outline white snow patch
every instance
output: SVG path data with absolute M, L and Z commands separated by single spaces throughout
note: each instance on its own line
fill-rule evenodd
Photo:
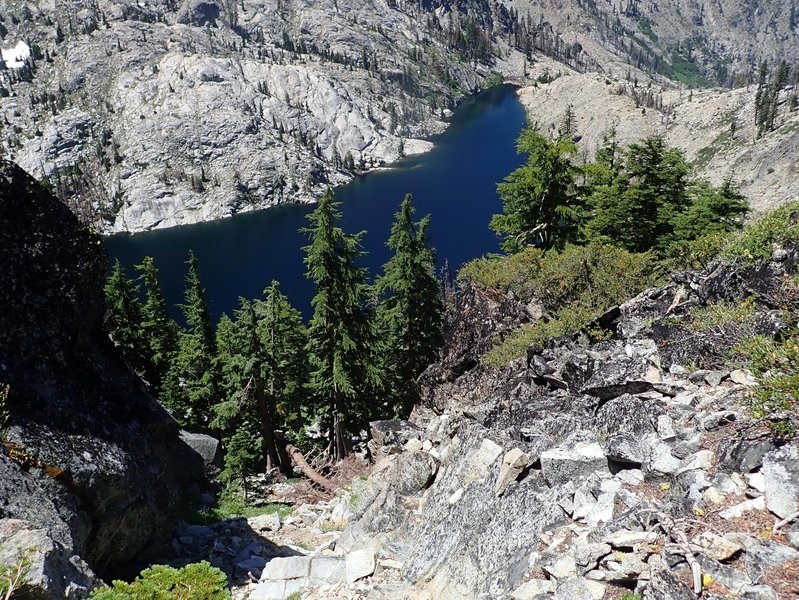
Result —
M 10 49 L 2 48 L 0 52 L 2 55 L 2 59 L 8 68 L 21 68 L 25 66 L 25 61 L 30 57 L 31 53 L 30 47 L 23 41 L 19 41 L 16 46 Z

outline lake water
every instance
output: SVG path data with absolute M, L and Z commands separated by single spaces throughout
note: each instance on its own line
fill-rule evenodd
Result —
M 503 85 L 470 97 L 457 108 L 448 131 L 433 139 L 436 147 L 426 154 L 405 158 L 390 169 L 368 173 L 335 190 L 335 197 L 342 201 L 343 227 L 346 232 L 368 231 L 362 243 L 368 253 L 363 262 L 374 278 L 391 255 L 385 245 L 395 212 L 406 193 L 413 194 L 417 218 L 430 213 L 432 245 L 436 248 L 439 267 L 447 260 L 453 272 L 469 259 L 498 250 L 498 238 L 487 226 L 492 214 L 502 211 L 495 184 L 523 161 L 515 152 L 515 141 L 525 122 L 525 113 L 511 86 Z M 177 317 L 176 305 L 183 301 L 185 262 L 190 249 L 197 255 L 210 309 L 215 319 L 237 307 L 239 297 L 256 298 L 274 278 L 293 303 L 308 318 L 311 313 L 312 284 L 306 279 L 302 248 L 309 240 L 297 230 L 307 225 L 306 216 L 314 205 L 283 205 L 261 211 L 243 214 L 224 220 L 127 236 L 113 236 L 105 241 L 111 257 L 118 258 L 131 276 L 135 273 L 132 266 L 148 255 L 155 257 L 166 297 Z

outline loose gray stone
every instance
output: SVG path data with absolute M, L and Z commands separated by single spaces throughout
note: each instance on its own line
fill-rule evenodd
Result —
M 346 559 L 338 557 L 313 557 L 310 568 L 310 579 L 314 585 L 342 583 L 346 582 Z
M 586 477 L 596 472 L 609 474 L 607 459 L 598 443 L 577 442 L 573 445 L 566 445 L 545 451 L 541 455 L 541 462 L 544 478 L 550 486 L 554 487 L 564 483 Z
M 554 591 L 556 583 L 551 580 L 534 579 L 526 582 L 517 588 L 511 593 L 511 597 L 515 600 L 532 600 L 542 594 L 545 594 Z
M 723 562 L 731 558 L 743 550 L 742 546 L 711 532 L 705 531 L 693 539 L 693 543 L 698 546 L 713 559 Z
M 760 585 L 746 586 L 742 589 L 739 597 L 743 600 L 780 600 L 779 596 L 775 590 L 769 585 Z
M 285 580 L 299 578 L 305 578 L 309 576 L 312 557 L 308 556 L 291 556 L 289 557 L 277 557 L 270 560 L 266 565 L 262 573 L 261 581 L 272 580 Z
M 591 589 L 588 587 L 587 582 L 578 578 L 571 578 L 559 584 L 555 593 L 556 600 L 594 600 L 594 595 Z
M 762 471 L 764 478 L 766 502 L 768 509 L 781 518 L 785 518 L 789 515 L 799 511 L 799 451 L 796 445 L 788 445 L 771 452 L 764 457 Z
M 500 470 L 499 476 L 495 488 L 495 492 L 497 496 L 501 496 L 507 488 L 510 483 L 516 480 L 519 475 L 529 463 L 529 459 L 528 455 L 518 448 L 514 448 L 505 454 Z
M 373 552 L 368 549 L 364 549 L 351 552 L 346 556 L 346 579 L 347 583 L 353 583 L 358 580 L 374 573 L 375 567 L 375 557 Z
M 763 510 L 766 505 L 764 496 L 760 496 L 760 497 L 742 502 L 719 512 L 720 517 L 726 520 L 737 518 L 749 511 L 756 510 Z

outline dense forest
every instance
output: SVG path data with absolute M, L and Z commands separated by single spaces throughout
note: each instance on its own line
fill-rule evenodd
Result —
M 267 285 L 261 299 L 240 299 L 240 307 L 231 315 L 223 315 L 216 326 L 210 318 L 196 256 L 188 256 L 182 327 L 170 317 L 154 261 L 149 257 L 136 267 L 140 277 L 133 282 L 116 262 L 106 284 L 109 330 L 131 366 L 142 376 L 152 393 L 161 399 L 185 429 L 218 435 L 227 447 L 225 479 L 241 479 L 261 468 L 292 471 L 286 452 L 287 442 L 307 450 L 316 445 L 336 460 L 347 456 L 372 420 L 408 415 L 415 401 L 414 380 L 435 357 L 440 346 L 443 308 L 433 253 L 427 234 L 428 216 L 415 222 L 411 196 L 404 198 L 387 242 L 394 255 L 373 284 L 364 268 L 357 266 L 363 233 L 347 234 L 339 226 L 339 204 L 328 190 L 308 219 L 306 255 L 307 277 L 316 284 L 312 319 L 306 324 L 275 281 Z

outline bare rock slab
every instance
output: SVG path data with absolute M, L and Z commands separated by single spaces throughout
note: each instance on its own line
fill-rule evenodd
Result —
M 346 556 L 346 579 L 347 583 L 352 583 L 358 580 L 373 574 L 375 569 L 375 557 L 373 552 L 368 549 L 364 549 L 351 552 Z
M 553 487 L 581 478 L 587 477 L 593 473 L 609 473 L 608 462 L 600 445 L 595 442 L 579 442 L 572 444 L 567 444 L 545 451 L 541 455 L 542 472 L 547 483 Z
M 768 453 L 763 459 L 762 471 L 764 478 L 766 505 L 769 510 L 781 518 L 786 518 L 790 515 L 799 511 L 799 449 L 793 444 Z

